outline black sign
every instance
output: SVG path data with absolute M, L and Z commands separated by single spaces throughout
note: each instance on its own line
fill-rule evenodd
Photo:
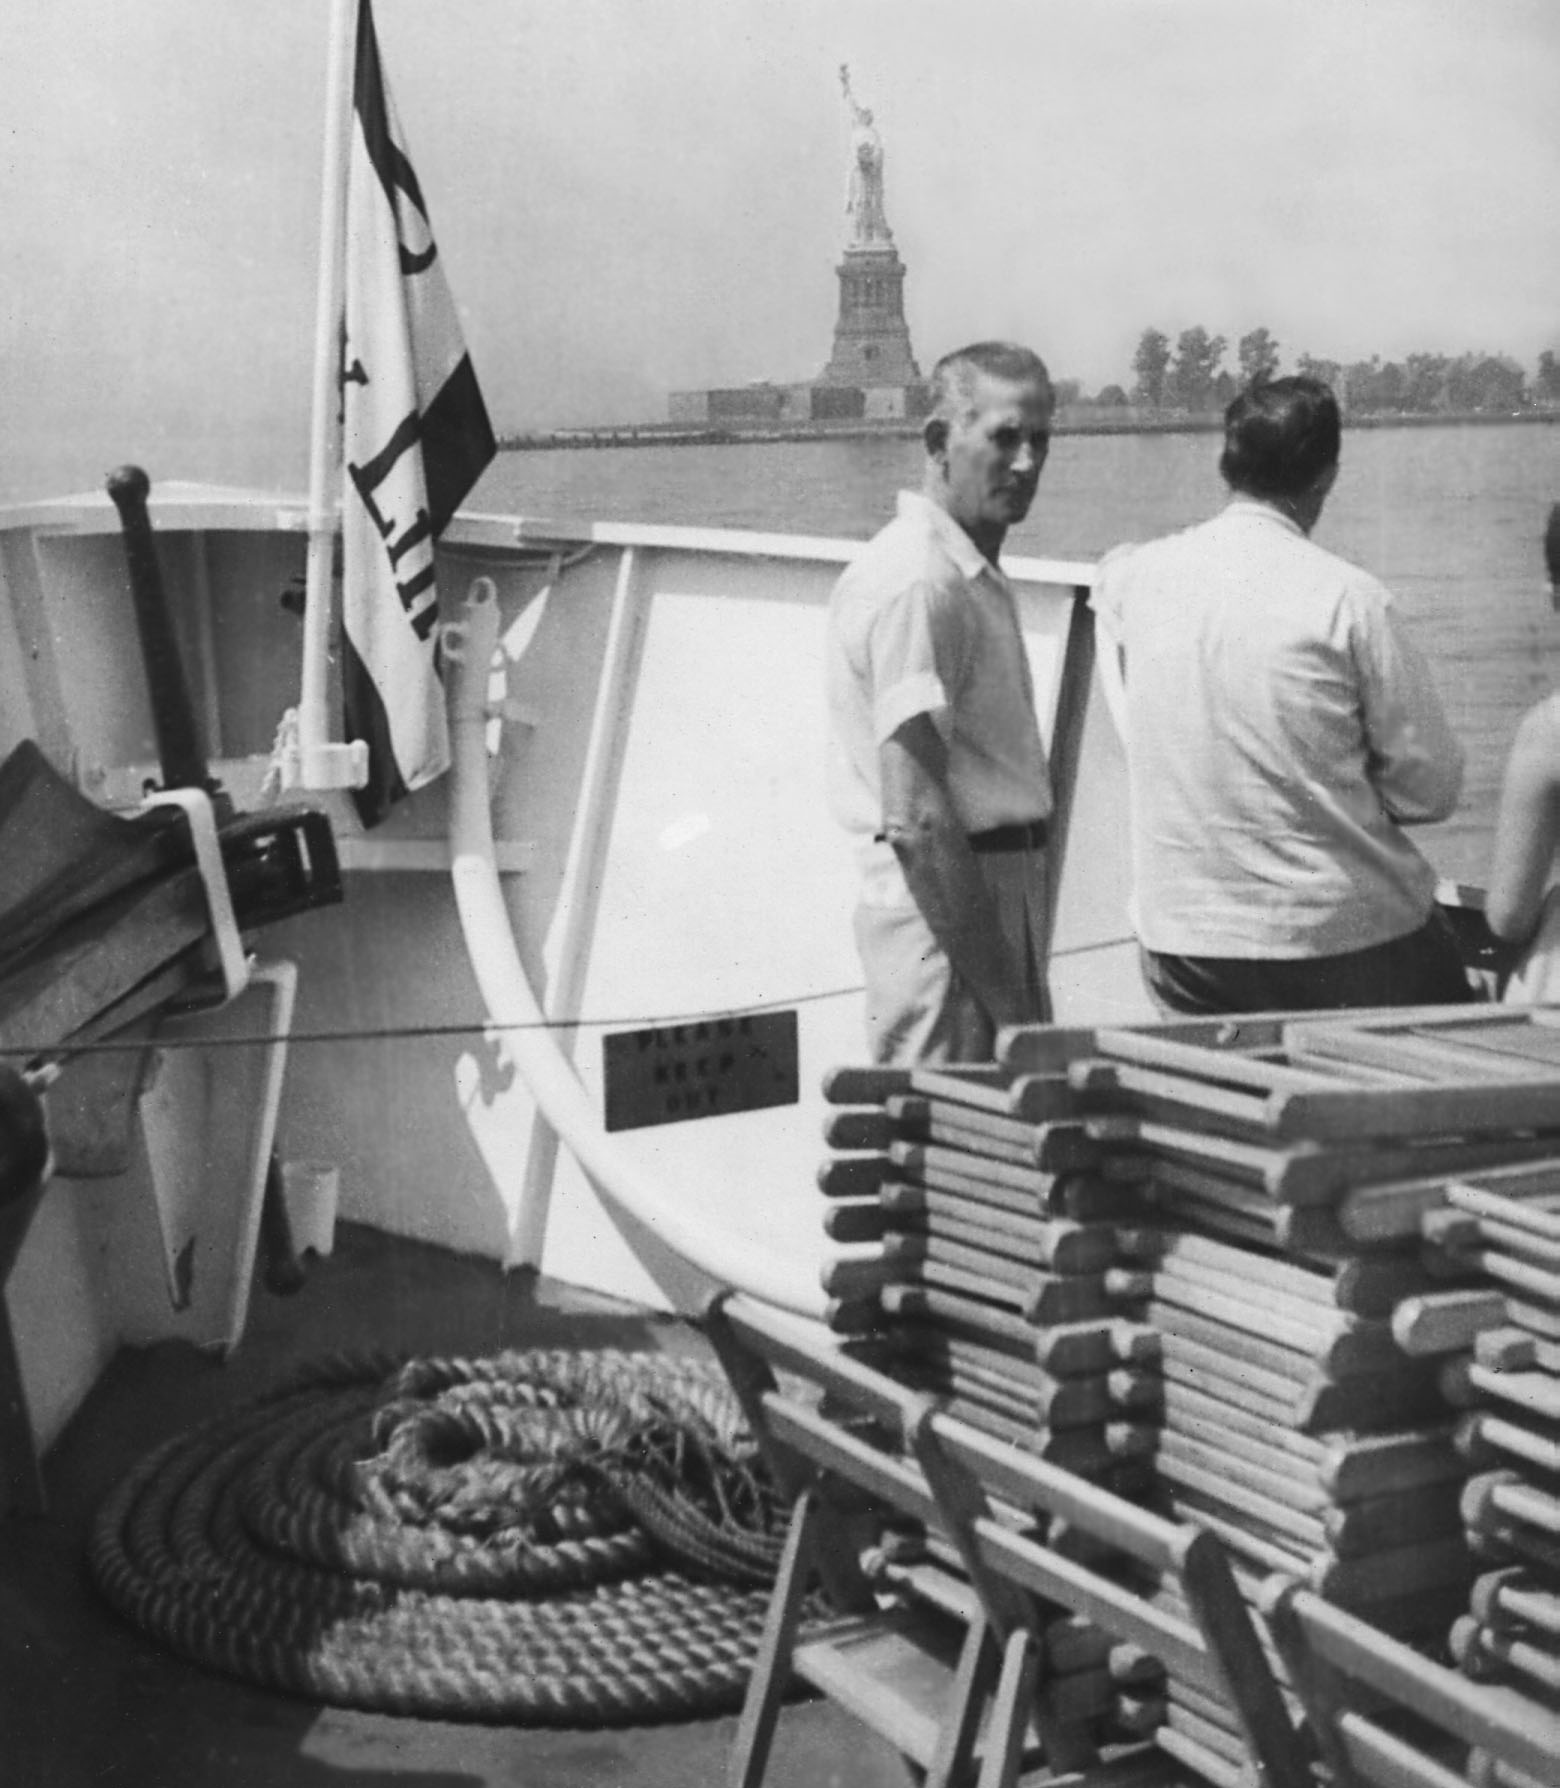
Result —
M 797 1012 L 786 1010 L 610 1034 L 603 1038 L 605 1128 L 609 1132 L 798 1103 L 799 1096 Z

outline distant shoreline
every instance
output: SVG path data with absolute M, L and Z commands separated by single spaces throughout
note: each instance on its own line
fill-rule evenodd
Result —
M 503 434 L 498 437 L 499 451 L 514 452 L 572 449 L 763 444 L 827 440 L 918 439 L 921 425 L 907 421 L 852 422 L 693 427 L 669 423 L 566 428 Z M 1345 428 L 1357 429 L 1544 424 L 1560 423 L 1560 408 L 1509 413 L 1478 412 L 1422 414 L 1375 413 L 1345 416 Z M 1211 433 L 1222 429 L 1222 416 L 1216 413 L 1191 415 L 1182 413 L 1150 419 L 1137 415 L 1119 422 L 1103 417 L 1059 418 L 1055 432 L 1060 435 Z

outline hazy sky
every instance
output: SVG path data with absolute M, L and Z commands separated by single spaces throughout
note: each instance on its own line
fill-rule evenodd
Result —
M 907 268 L 907 313 L 923 369 L 945 348 L 982 335 L 1018 335 L 1040 348 L 1057 376 L 1125 383 L 1142 328 L 1272 329 L 1288 365 L 1303 350 L 1335 359 L 1488 349 L 1532 362 L 1560 340 L 1560 4 L 1546 0 L 673 0 L 376 0 L 385 67 L 497 426 L 663 417 L 670 388 L 815 376 L 828 356 L 836 307 L 849 126 L 836 71 L 846 61 L 886 143 L 886 211 Z M 15 495 L 94 484 L 116 459 L 154 460 L 162 475 L 304 481 L 319 210 L 326 0 L 9 0 L 0 32 L 7 98 L 0 124 L 0 205 L 9 251 L 0 336 L 0 487 Z

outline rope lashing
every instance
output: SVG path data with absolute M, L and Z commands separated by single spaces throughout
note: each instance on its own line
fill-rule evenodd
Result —
M 710 1713 L 738 1705 L 760 1636 L 784 1520 L 725 1379 L 704 1361 L 654 1353 L 528 1350 L 475 1359 L 332 1358 L 314 1364 L 267 1395 L 162 1444 L 135 1466 L 97 1512 L 89 1558 L 97 1587 L 120 1614 L 184 1657 L 251 1682 L 339 1705 L 437 1718 L 520 1723 L 603 1724 Z

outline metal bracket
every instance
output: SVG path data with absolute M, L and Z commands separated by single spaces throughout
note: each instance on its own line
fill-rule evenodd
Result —
M 185 812 L 197 863 L 204 885 L 218 962 L 224 985 L 224 1003 L 240 994 L 249 983 L 250 973 L 248 958 L 237 926 L 211 798 L 206 791 L 188 787 L 157 790 L 147 795 L 142 807 L 177 806 Z

